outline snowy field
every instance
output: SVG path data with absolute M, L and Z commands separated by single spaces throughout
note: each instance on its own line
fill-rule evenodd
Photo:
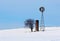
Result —
M 46 29 L 43 33 L 42 31 L 36 32 L 30 32 L 30 30 L 25 28 L 16 29 L 4 30 L 0 30 L 0 41 L 60 41 L 60 27 L 46 27 Z

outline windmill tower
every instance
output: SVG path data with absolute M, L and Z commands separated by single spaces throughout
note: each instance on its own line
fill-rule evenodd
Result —
M 44 18 L 43 11 L 44 13 L 45 9 L 44 7 L 40 7 L 39 9 L 41 13 L 41 18 L 40 25 L 40 29 L 41 31 L 45 31 L 45 29 Z

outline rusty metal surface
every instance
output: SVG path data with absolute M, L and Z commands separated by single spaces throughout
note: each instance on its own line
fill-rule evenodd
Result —
M 39 31 L 39 20 L 36 20 L 36 25 L 35 23 L 36 27 L 36 31 Z

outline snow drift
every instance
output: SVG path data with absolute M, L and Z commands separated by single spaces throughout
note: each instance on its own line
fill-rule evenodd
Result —
M 15 29 L 5 30 L 0 30 L 0 41 L 60 41 L 60 27 L 46 27 L 46 29 L 43 33 L 43 31 L 35 32 L 30 32 L 30 29 L 26 28 Z

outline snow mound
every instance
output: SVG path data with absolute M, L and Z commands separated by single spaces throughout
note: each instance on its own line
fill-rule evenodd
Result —
M 60 27 L 46 27 L 45 31 L 43 32 L 44 31 L 34 32 L 30 32 L 30 29 L 26 28 L 15 29 L 5 30 L 0 30 L 0 41 L 60 41 Z

